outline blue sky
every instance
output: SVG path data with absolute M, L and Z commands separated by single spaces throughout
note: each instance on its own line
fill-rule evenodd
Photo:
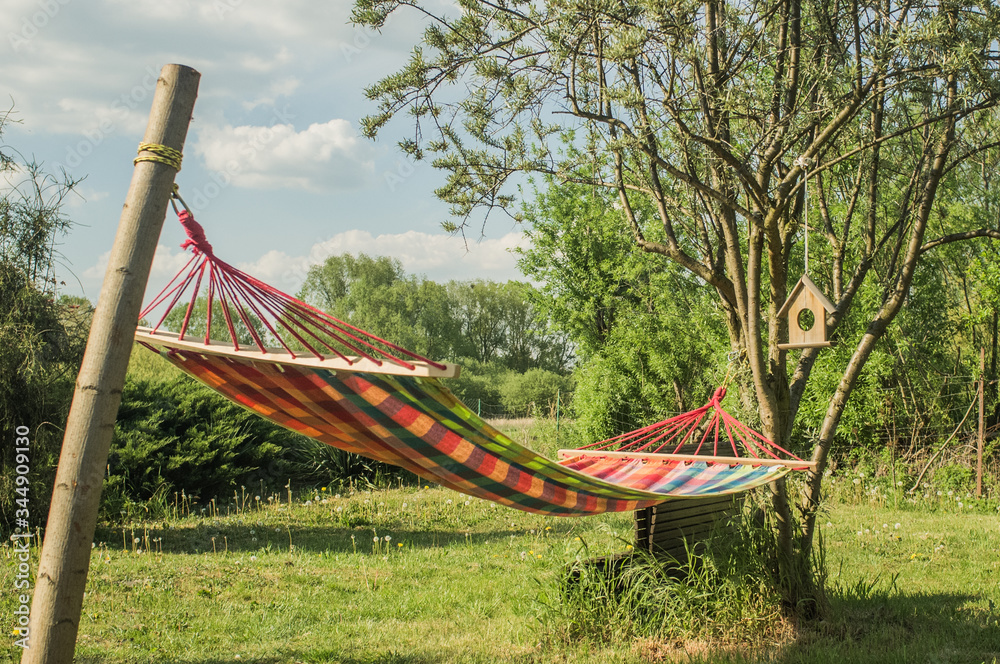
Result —
M 146 124 L 157 74 L 165 63 L 193 66 L 203 75 L 178 183 L 219 256 L 286 291 L 296 292 L 309 266 L 342 252 L 397 256 L 407 271 L 438 280 L 482 278 L 500 280 L 520 278 L 510 249 L 525 242 L 517 226 L 505 218 L 491 219 L 482 236 L 454 237 L 439 229 L 449 210 L 432 195 L 445 176 L 426 163 L 410 164 L 394 145 L 411 128 L 402 120 L 390 125 L 376 143 L 358 136 L 359 119 L 375 110 L 362 89 L 401 66 L 419 37 L 422 22 L 415 12 L 398 14 L 379 34 L 349 24 L 350 0 L 5 0 L 0 19 L 0 98 L 20 123 L 8 125 L 2 142 L 57 173 L 60 168 L 85 179 L 65 210 L 77 225 L 62 241 L 64 292 L 96 298 L 132 171 L 132 160 Z M 178 247 L 185 237 L 172 213 L 168 214 L 147 290 L 154 294 L 187 259 Z M 445 11 L 451 7 L 445 0 L 429 0 Z

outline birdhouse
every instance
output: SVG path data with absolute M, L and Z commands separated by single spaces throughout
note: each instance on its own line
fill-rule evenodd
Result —
M 825 314 L 835 312 L 835 307 L 823 293 L 807 275 L 803 275 L 778 313 L 778 317 L 785 316 L 788 320 L 788 343 L 778 344 L 780 349 L 793 349 L 832 346 L 827 337 Z

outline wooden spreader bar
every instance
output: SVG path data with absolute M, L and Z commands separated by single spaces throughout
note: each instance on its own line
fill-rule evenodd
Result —
M 390 361 L 376 362 L 366 358 L 357 357 L 345 359 L 332 354 L 320 360 L 304 351 L 302 355 L 294 356 L 284 349 L 270 348 L 263 352 L 251 345 L 234 351 L 232 342 L 211 341 L 207 344 L 201 341 L 179 340 L 176 333 L 159 330 L 155 331 L 146 327 L 138 327 L 135 336 L 135 340 L 154 346 L 172 348 L 210 355 L 240 358 L 258 362 L 342 371 L 348 371 L 426 377 L 449 378 L 457 377 L 461 371 L 458 364 L 444 363 L 445 369 L 423 362 L 408 359 L 407 363 L 413 366 L 412 370 Z
M 806 461 L 794 459 L 782 459 L 747 457 L 748 458 L 684 454 L 642 453 L 595 450 L 561 449 L 557 453 L 560 460 L 585 457 L 633 459 L 648 462 L 682 461 L 686 463 L 697 462 L 705 462 L 730 465 L 773 466 L 783 466 L 795 469 L 815 469 L 817 462 Z

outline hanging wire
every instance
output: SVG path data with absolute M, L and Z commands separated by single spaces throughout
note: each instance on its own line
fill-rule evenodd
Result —
M 804 273 L 809 274 L 809 245 L 808 241 L 809 235 L 808 216 L 809 208 L 808 204 L 809 200 L 809 189 L 808 185 L 809 171 L 808 171 L 814 160 L 804 156 L 800 156 L 794 161 L 794 165 L 803 169 L 804 173 L 804 192 L 803 215 L 804 239 Z

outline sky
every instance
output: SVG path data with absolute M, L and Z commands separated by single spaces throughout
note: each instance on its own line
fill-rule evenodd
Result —
M 199 94 L 185 146 L 183 167 L 175 180 L 219 257 L 289 293 L 296 293 L 309 267 L 331 255 L 348 252 L 398 257 L 406 271 L 438 281 L 476 279 L 520 279 L 513 249 L 526 241 L 514 222 L 497 217 L 465 238 L 444 233 L 439 224 L 449 218 L 448 207 L 432 195 L 445 176 L 428 164 L 408 161 L 395 144 L 413 128 L 403 119 L 393 121 L 374 142 L 359 135 L 359 120 L 376 109 L 363 89 L 401 67 L 420 37 L 422 21 L 416 12 L 397 13 L 379 33 L 350 24 L 351 0 L 4 0 L 0 20 L 0 111 L 14 109 L 1 140 L 5 149 L 42 163 L 47 171 L 84 179 L 64 207 L 75 226 L 61 241 L 60 292 L 97 299 L 133 168 L 133 159 L 147 122 L 158 72 L 167 63 L 185 64 L 201 72 Z M 179 246 L 186 237 L 172 212 L 168 212 L 146 294 L 155 294 L 188 259 Z M 455 11 L 447 0 L 429 0 L 428 5 Z

